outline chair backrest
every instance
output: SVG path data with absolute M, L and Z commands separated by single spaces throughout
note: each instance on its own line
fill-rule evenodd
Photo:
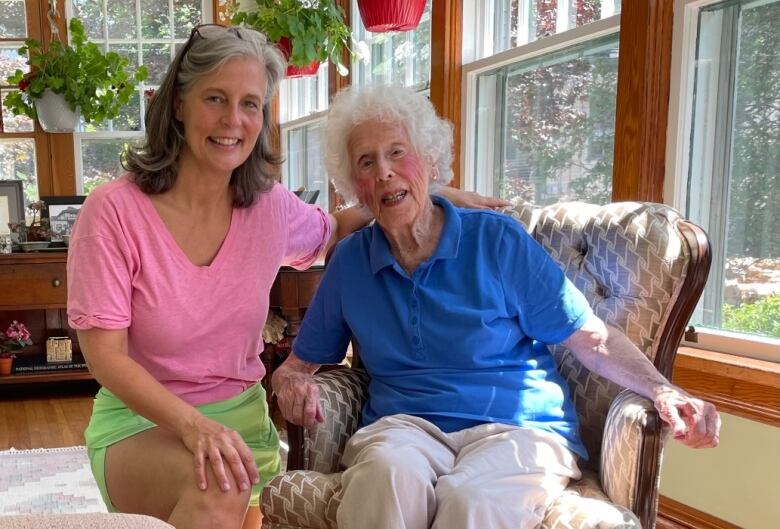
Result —
M 665 376 L 670 377 L 677 349 L 690 316 L 701 294 L 709 270 L 710 252 L 707 236 L 701 228 L 683 219 L 677 211 L 665 205 L 650 203 L 624 202 L 599 206 L 575 202 L 567 202 L 539 208 L 525 204 L 506 209 L 507 213 L 519 220 L 560 265 L 568 277 L 585 295 L 597 315 L 607 323 L 621 329 L 648 357 Z M 622 388 L 588 371 L 563 346 L 554 346 L 553 352 L 560 369 L 568 383 L 578 412 L 583 440 L 591 457 L 586 466 L 598 470 L 604 426 L 609 406 Z

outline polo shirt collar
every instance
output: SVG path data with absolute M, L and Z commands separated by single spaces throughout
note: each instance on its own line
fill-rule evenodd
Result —
M 448 200 L 437 195 L 431 195 L 430 197 L 434 204 L 442 207 L 444 211 L 444 223 L 440 239 L 437 247 L 433 254 L 426 262 L 432 262 L 437 259 L 451 259 L 457 257 L 461 232 L 461 220 L 457 210 Z M 375 222 L 372 227 L 372 235 L 369 253 L 370 265 L 373 274 L 388 266 L 392 266 L 396 261 L 389 248 L 389 244 L 381 227 Z

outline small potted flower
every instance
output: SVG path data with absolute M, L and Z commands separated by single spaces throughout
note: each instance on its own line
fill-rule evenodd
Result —
M 10 375 L 12 371 L 12 365 L 17 353 L 25 347 L 33 344 L 30 338 L 30 333 L 24 324 L 14 320 L 9 326 L 6 331 L 0 334 L 0 375 L 5 376 Z
M 6 80 L 7 84 L 18 86 L 19 90 L 10 92 L 5 98 L 4 105 L 15 115 L 24 115 L 37 120 L 46 132 L 72 132 L 77 125 L 79 113 L 87 123 L 96 123 L 115 118 L 136 92 L 137 83 L 143 81 L 147 75 L 147 69 L 141 65 L 132 74 L 126 70 L 129 61 L 115 52 L 104 53 L 96 44 L 88 41 L 83 25 L 79 19 L 73 18 L 68 25 L 71 44 L 66 45 L 56 40 L 50 43 L 46 49 L 40 41 L 28 38 L 19 50 L 19 54 L 28 57 L 27 63 L 30 67 L 28 73 L 18 69 Z
M 243 12 L 240 6 L 230 21 L 236 25 L 243 24 L 264 33 L 270 41 L 277 43 L 289 63 L 287 77 L 296 77 L 316 74 L 320 63 L 329 59 L 336 65 L 338 73 L 347 76 L 348 70 L 342 62 L 342 52 L 346 49 L 350 51 L 351 29 L 344 21 L 343 10 L 332 0 L 255 0 L 256 6 Z

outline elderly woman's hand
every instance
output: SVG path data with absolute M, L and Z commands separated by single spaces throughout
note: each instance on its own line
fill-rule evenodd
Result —
M 671 428 L 675 439 L 692 448 L 706 448 L 718 446 L 721 423 L 720 415 L 711 403 L 692 397 L 678 388 L 671 386 L 667 386 L 655 394 L 654 404 L 661 417 Z
M 462 190 L 447 186 L 443 186 L 436 190 L 436 194 L 440 195 L 449 200 L 455 205 L 459 207 L 477 209 L 495 209 L 503 207 L 510 206 L 511 202 L 499 198 L 483 196 L 477 193 Z
M 287 421 L 307 428 L 312 426 L 316 423 L 324 420 L 319 401 L 319 388 L 315 383 L 311 374 L 307 369 L 303 371 L 295 368 L 290 362 L 292 355 L 286 362 L 275 371 L 272 378 L 272 384 L 274 392 L 277 396 L 277 400 L 280 410 Z

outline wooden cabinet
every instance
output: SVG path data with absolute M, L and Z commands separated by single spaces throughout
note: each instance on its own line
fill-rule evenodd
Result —
M 67 252 L 41 253 L 0 255 L 0 326 L 7 325 L 13 318 L 24 322 L 32 332 L 35 344 L 26 351 L 25 355 L 45 355 L 45 341 L 48 336 L 67 334 L 73 341 L 74 358 L 80 356 L 76 333 L 68 328 L 66 312 L 67 296 L 66 266 Z M 288 322 L 287 335 L 292 338 L 297 335 L 301 319 L 313 296 L 323 272 L 322 265 L 316 265 L 305 271 L 299 271 L 289 268 L 281 268 L 270 294 L 270 306 L 280 311 Z M 89 371 L 83 370 L 56 371 L 0 377 L 0 385 L 33 382 L 85 379 L 91 378 Z M 263 360 L 270 375 L 279 359 L 265 356 Z
M 324 270 L 324 266 L 315 264 L 309 269 L 300 271 L 286 267 L 280 269 L 270 294 L 270 307 L 278 309 L 288 324 L 286 334 L 292 337 L 297 336 L 301 320 L 315 293 Z
M 21 354 L 28 358 L 36 356 L 35 363 L 45 363 L 45 340 L 51 336 L 69 335 L 73 342 L 74 361 L 81 361 L 76 332 L 68 328 L 66 315 L 67 293 L 66 268 L 67 252 L 56 252 L 23 253 L 7 255 L 0 255 L 0 326 L 5 327 L 11 320 L 16 319 L 24 323 L 31 332 L 34 343 Z M 85 369 L 62 369 L 64 370 L 36 372 L 0 377 L 0 385 L 90 379 L 92 375 Z
M 11 311 L 31 309 L 46 309 L 65 308 L 67 300 L 66 265 L 67 254 L 63 252 L 45 253 L 13 254 L 0 257 L 0 311 Z

